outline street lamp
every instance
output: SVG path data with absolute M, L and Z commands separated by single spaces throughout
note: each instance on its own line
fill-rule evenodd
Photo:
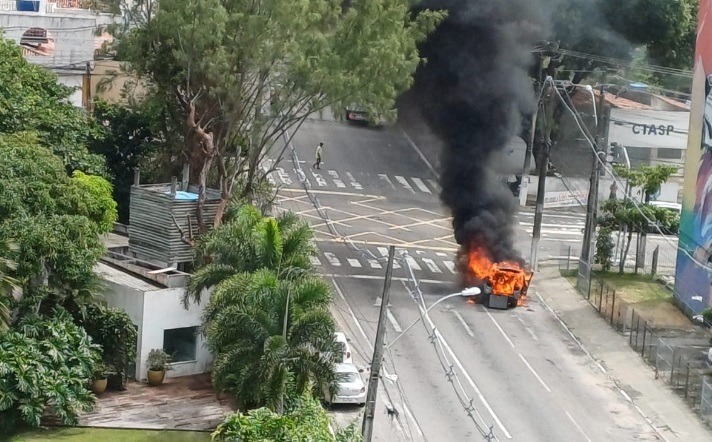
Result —
M 456 297 L 470 297 L 475 296 L 481 293 L 481 289 L 477 287 L 472 287 L 464 289 L 460 292 L 455 293 L 447 295 L 439 299 L 423 311 L 420 317 L 403 330 L 394 340 L 389 343 L 388 348 L 390 348 L 415 325 L 424 317 L 428 315 L 429 311 L 442 302 L 449 299 Z

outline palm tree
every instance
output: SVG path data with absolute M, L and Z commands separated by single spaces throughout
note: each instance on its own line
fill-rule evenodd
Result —
M 200 302 L 202 290 L 216 285 L 234 275 L 244 272 L 253 272 L 260 269 L 272 269 L 282 278 L 289 278 L 314 270 L 309 258 L 316 253 L 312 228 L 290 211 L 275 218 L 263 217 L 257 209 L 249 205 L 244 205 L 239 208 L 235 217 L 204 236 L 198 244 L 198 255 L 203 257 L 208 263 L 200 268 L 193 274 L 183 301 L 186 307 L 190 301 Z
M 18 246 L 14 243 L 9 241 L 0 241 L 0 332 L 6 331 L 9 327 L 10 317 L 10 298 L 12 294 L 12 290 L 18 286 L 18 281 L 10 276 L 10 273 L 17 269 L 17 263 L 11 259 L 7 257 L 10 253 L 18 250 Z
M 213 383 L 218 390 L 232 392 L 247 408 L 266 405 L 275 410 L 279 408 L 285 393 L 292 389 L 298 394 L 313 386 L 334 385 L 335 377 L 333 369 L 334 357 L 338 354 L 334 336 L 334 323 L 328 309 L 331 298 L 328 286 L 316 276 L 307 276 L 294 280 L 281 280 L 275 271 L 263 269 L 252 273 L 243 273 L 233 276 L 216 287 L 205 313 L 203 331 L 206 337 L 208 347 L 215 356 L 213 371 Z

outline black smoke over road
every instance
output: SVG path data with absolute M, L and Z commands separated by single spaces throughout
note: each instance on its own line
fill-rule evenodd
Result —
M 532 84 L 528 76 L 528 69 L 534 61 L 531 50 L 542 37 L 541 14 L 537 0 L 425 0 L 418 7 L 432 9 L 447 9 L 448 17 L 420 48 L 420 54 L 428 60 L 416 73 L 412 94 L 424 119 L 445 145 L 441 155 L 441 200 L 452 212 L 455 238 L 464 253 L 471 247 L 481 247 L 489 252 L 491 260 L 519 259 L 519 254 L 514 250 L 512 221 L 515 202 L 506 187 L 490 170 L 490 159 L 493 153 L 503 148 L 512 136 L 519 132 L 521 115 L 533 111 L 535 104 Z

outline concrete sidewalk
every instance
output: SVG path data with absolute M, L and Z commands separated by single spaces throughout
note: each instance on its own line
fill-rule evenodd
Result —
M 712 441 L 712 434 L 678 395 L 674 393 L 662 379 L 655 381 L 654 370 L 628 345 L 628 338 L 614 330 L 590 305 L 565 278 L 561 276 L 557 267 L 545 267 L 533 278 L 532 285 L 536 295 L 529 298 L 535 301 L 541 301 L 558 316 L 563 325 L 579 342 L 583 348 L 596 362 L 597 367 L 617 385 L 622 396 L 631 402 L 656 430 L 662 439 L 668 441 Z

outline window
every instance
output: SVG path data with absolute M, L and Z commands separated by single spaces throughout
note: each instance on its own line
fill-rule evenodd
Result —
M 197 334 L 197 327 L 187 327 L 174 329 L 164 330 L 164 350 L 172 357 L 171 362 L 177 362 L 192 361 L 196 360 Z
M 659 148 L 657 150 L 657 159 L 681 159 L 683 151 L 681 149 Z

